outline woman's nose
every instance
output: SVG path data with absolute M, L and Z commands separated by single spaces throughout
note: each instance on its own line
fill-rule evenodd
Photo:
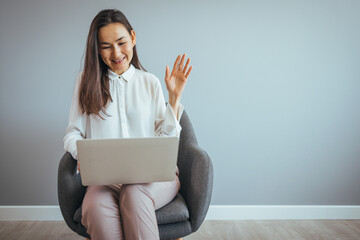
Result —
M 114 49 L 113 53 L 114 57 L 120 57 L 121 55 L 121 50 L 119 46 L 116 46 Z

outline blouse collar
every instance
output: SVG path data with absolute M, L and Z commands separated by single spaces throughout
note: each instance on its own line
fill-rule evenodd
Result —
M 130 66 L 123 74 L 119 75 L 115 73 L 109 69 L 108 70 L 108 74 L 107 74 L 110 79 L 114 80 L 123 78 L 124 80 L 128 82 L 131 78 L 133 75 L 135 71 L 135 68 L 131 63 Z

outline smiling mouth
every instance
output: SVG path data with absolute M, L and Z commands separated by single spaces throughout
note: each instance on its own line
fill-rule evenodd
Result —
M 122 62 L 125 58 L 125 55 L 123 58 L 116 60 L 111 60 L 116 64 L 118 64 Z

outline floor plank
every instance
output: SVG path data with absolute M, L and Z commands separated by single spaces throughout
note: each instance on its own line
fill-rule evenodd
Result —
M 279 240 L 305 240 L 309 239 L 324 240 L 360 240 L 360 220 L 258 220 L 240 220 L 238 221 L 206 221 L 197 232 L 187 237 L 186 240 L 220 239 L 219 240 L 226 239 L 235 240 L 239 239 L 244 240 L 270 240 L 274 239 Z
M 184 240 L 206 240 L 211 239 L 224 240 L 283 240 L 360 240 L 360 220 L 258 220 L 243 220 L 233 221 L 205 221 L 197 232 L 185 237 Z M 0 221 L 0 240 L 45 240 L 49 239 L 54 240 L 58 239 L 65 240 L 84 240 L 84 238 L 73 232 L 68 227 L 63 221 Z

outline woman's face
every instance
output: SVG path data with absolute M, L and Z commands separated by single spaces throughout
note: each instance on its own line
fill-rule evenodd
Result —
M 129 33 L 123 24 L 119 23 L 111 23 L 99 29 L 98 32 L 99 52 L 104 63 L 108 66 L 110 70 L 119 75 L 125 72 L 129 68 L 133 55 L 133 47 L 135 46 L 136 40 L 135 32 L 132 30 L 130 35 Z

